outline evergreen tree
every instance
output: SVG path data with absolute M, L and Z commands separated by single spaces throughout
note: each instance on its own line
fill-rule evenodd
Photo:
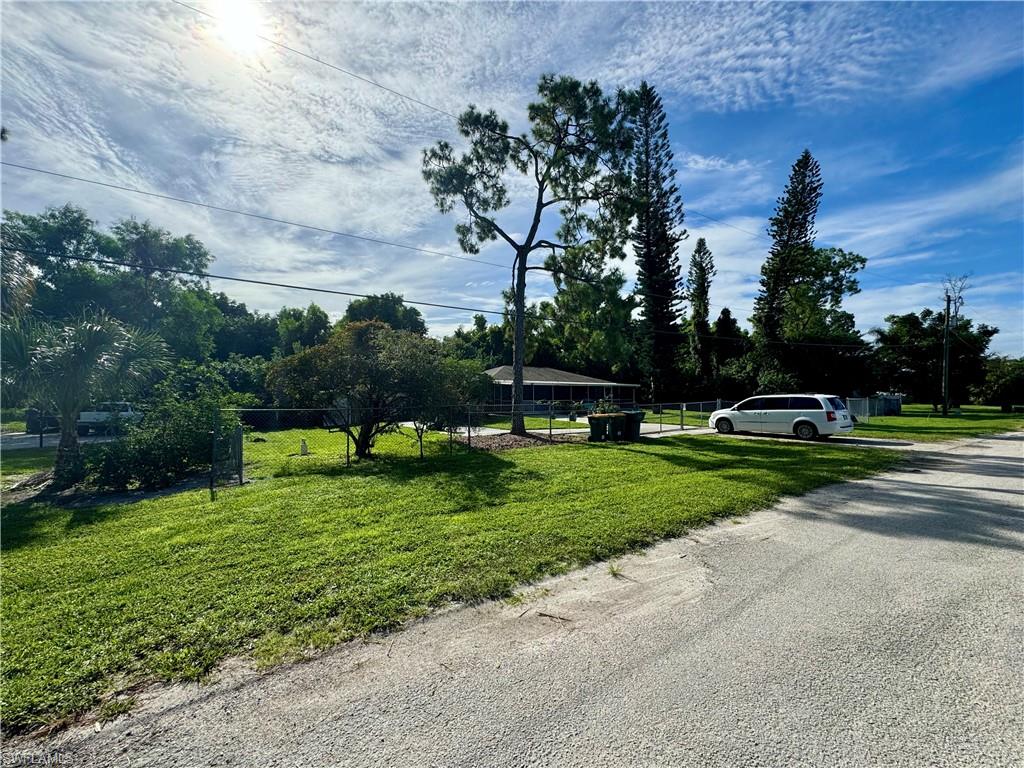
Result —
M 583 245 L 600 244 L 606 256 L 621 258 L 625 255 L 623 247 L 633 209 L 628 190 L 628 162 L 631 144 L 627 121 L 631 98 L 623 92 L 613 98 L 606 96 L 596 82 L 583 83 L 570 77 L 543 75 L 538 84 L 538 100 L 527 107 L 531 133 L 510 134 L 508 124 L 493 111 L 482 112 L 472 105 L 458 117 L 458 130 L 470 143 L 469 151 L 460 154 L 445 140 L 423 151 L 423 173 L 439 210 L 444 213 L 463 208 L 467 218 L 455 226 L 460 245 L 467 253 L 478 253 L 481 245 L 500 238 L 514 251 L 512 298 L 513 337 L 512 434 L 526 435 L 523 402 L 523 369 L 528 356 L 526 289 L 527 272 L 540 266 L 527 264 L 529 257 L 539 251 L 557 256 Z M 509 177 L 525 177 L 531 203 L 527 219 L 513 226 L 497 220 L 497 214 L 512 204 Z M 554 241 L 545 235 L 555 222 L 544 213 L 557 209 L 559 222 Z
M 675 180 L 675 169 L 669 140 L 667 119 L 660 98 L 654 88 L 644 81 L 636 93 L 635 114 L 632 128 L 634 141 L 633 192 L 637 207 L 636 224 L 631 237 L 638 270 L 637 283 L 641 312 L 639 353 L 648 396 L 652 399 L 661 399 L 668 389 L 677 348 L 682 338 L 678 336 L 682 285 L 677 246 L 685 237 L 683 204 Z
M 700 378 L 705 381 L 710 377 L 712 371 L 709 315 L 710 311 L 709 298 L 711 282 L 716 273 L 712 253 L 707 247 L 705 239 L 701 236 L 697 242 L 689 263 L 687 294 L 691 308 L 690 327 L 690 349 L 695 371 Z
M 778 200 L 774 214 L 769 221 L 768 233 L 773 241 L 768 257 L 762 266 L 760 284 L 762 289 L 755 302 L 755 309 L 752 321 L 761 341 L 774 342 L 782 339 L 787 296 L 793 286 L 804 274 L 814 254 L 814 223 L 822 192 L 821 167 L 806 148 L 793 166 L 784 194 Z

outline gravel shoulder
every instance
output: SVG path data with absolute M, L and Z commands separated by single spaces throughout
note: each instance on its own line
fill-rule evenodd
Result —
M 1024 752 L 1024 433 L 918 448 L 899 469 L 869 479 L 821 489 L 742 519 L 729 520 L 616 562 L 616 576 L 602 563 L 525 589 L 517 600 L 449 610 L 389 636 L 348 644 L 312 661 L 259 673 L 241 658 L 228 663 L 209 683 L 159 687 L 140 694 L 134 712 L 104 725 L 77 726 L 48 740 L 7 744 L 6 754 L 60 755 L 69 765 L 452 766 L 618 766 L 1021 765 Z

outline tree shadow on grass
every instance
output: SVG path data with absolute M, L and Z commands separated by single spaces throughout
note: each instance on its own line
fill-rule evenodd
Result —
M 46 540 L 47 538 L 56 539 L 80 528 L 115 518 L 126 511 L 126 507 L 114 505 L 102 505 L 90 507 L 78 507 L 70 508 L 47 504 L 35 504 L 26 502 L 5 507 L 2 514 L 2 523 L 3 533 L 1 549 L 5 552 L 10 552 L 30 544 Z
M 500 453 L 471 449 L 458 446 L 454 453 L 438 452 L 423 458 L 404 456 L 399 457 L 383 455 L 356 461 L 346 466 L 343 459 L 327 462 L 291 463 L 274 474 L 274 478 L 296 478 L 316 476 L 337 479 L 340 483 L 349 480 L 376 480 L 396 484 L 417 483 L 424 487 L 426 495 L 459 499 L 458 510 L 476 507 L 493 506 L 506 498 L 515 484 L 537 480 L 543 476 L 541 472 L 524 468 Z M 270 477 L 255 478 L 256 483 L 266 482 Z

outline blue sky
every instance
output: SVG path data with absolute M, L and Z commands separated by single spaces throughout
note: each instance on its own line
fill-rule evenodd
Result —
M 886 314 L 939 306 L 943 275 L 972 273 L 965 313 L 1002 329 L 992 348 L 1004 354 L 1024 354 L 1024 4 L 578 4 L 372 4 L 196 2 L 225 21 L 219 23 L 173 3 L 2 3 L 2 111 L 11 137 L 2 150 L 5 160 L 457 254 L 452 218 L 437 213 L 420 174 L 420 149 L 438 139 L 458 140 L 450 120 L 365 83 L 256 40 L 255 31 L 454 113 L 470 102 L 496 109 L 518 129 L 540 73 L 562 72 L 617 87 L 649 80 L 666 100 L 690 235 L 683 260 L 699 235 L 706 238 L 720 270 L 712 291 L 713 311 L 727 304 L 740 319 L 748 317 L 768 243 L 761 234 L 795 157 L 806 145 L 822 163 L 825 189 L 818 221 L 819 244 L 840 246 L 868 257 L 862 293 L 847 301 L 863 331 L 878 325 Z M 215 272 L 363 292 L 395 290 L 411 298 L 498 309 L 509 271 L 285 227 L 2 168 L 2 206 L 26 212 L 74 201 L 105 225 L 130 214 L 202 239 L 216 255 Z M 290 291 L 216 284 L 255 308 L 269 310 L 315 300 L 337 317 L 346 301 Z M 424 310 L 433 334 L 443 334 L 471 318 L 457 311 Z M 529 300 L 550 296 L 550 280 L 531 272 Z M 511 254 L 495 243 L 480 258 L 510 264 Z M 515 232 L 524 216 L 514 203 L 500 219 Z

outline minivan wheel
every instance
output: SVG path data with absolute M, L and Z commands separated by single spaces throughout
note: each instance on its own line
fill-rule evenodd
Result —
M 795 433 L 798 438 L 804 440 L 812 440 L 816 438 L 818 434 L 817 430 L 811 423 L 803 422 L 796 426 Z
M 729 434 L 734 431 L 734 427 L 730 419 L 726 418 L 721 418 L 717 420 L 715 425 L 719 434 Z

